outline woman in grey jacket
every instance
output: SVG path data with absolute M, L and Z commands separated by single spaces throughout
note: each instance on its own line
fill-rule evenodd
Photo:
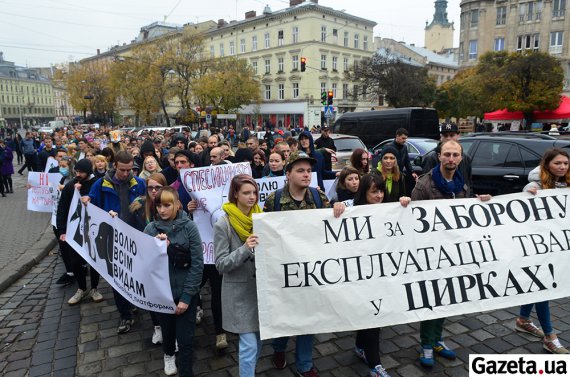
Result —
M 175 314 L 159 314 L 159 320 L 163 335 L 164 371 L 166 375 L 174 375 L 178 372 L 175 361 L 175 341 L 179 342 L 180 376 L 194 376 L 192 368 L 192 345 L 195 327 L 197 301 L 202 277 L 203 263 L 203 256 L 201 240 L 197 227 L 181 209 L 181 205 L 176 191 L 167 185 L 159 190 L 154 199 L 155 219 L 145 227 L 144 232 L 159 239 L 166 240 L 168 246 L 169 276 L 172 293 L 176 305 Z
M 262 349 L 262 343 L 260 339 L 254 257 L 258 238 L 253 233 L 252 214 L 261 212 L 258 202 L 259 194 L 258 187 L 255 181 L 250 175 L 241 174 L 234 177 L 231 182 L 228 198 L 229 202 L 224 204 L 222 208 L 226 214 L 218 220 L 214 227 L 215 264 L 219 272 L 223 274 L 222 291 L 222 308 L 223 328 L 228 331 L 239 334 L 239 363 L 240 377 L 254 377 L 256 364 Z

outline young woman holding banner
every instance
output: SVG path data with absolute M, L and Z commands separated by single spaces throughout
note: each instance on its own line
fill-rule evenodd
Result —
M 381 366 L 379 344 L 380 328 L 369 328 L 371 329 L 358 330 L 356 335 L 355 354 L 366 363 L 370 369 L 370 377 L 390 377 L 386 370 Z M 380 175 L 374 173 L 370 173 L 364 175 L 360 180 L 359 188 L 354 197 L 354 206 L 370 204 L 379 204 L 383 202 L 385 195 L 386 188 L 385 183 Z M 405 207 L 410 203 L 411 199 L 408 197 L 401 197 L 399 200 L 401 205 Z
M 553 148 L 546 151 L 539 166 L 529 173 L 529 183 L 523 188 L 523 192 L 528 192 L 536 196 L 538 190 L 544 189 L 563 188 L 570 187 L 569 154 L 564 150 L 557 148 Z M 556 354 L 570 354 L 570 353 L 560 342 L 553 330 L 550 316 L 549 301 L 521 305 L 520 314 L 516 321 L 515 330 L 528 333 L 534 336 L 542 338 L 543 344 L 543 348 L 549 352 Z M 536 308 L 536 311 L 542 330 L 532 323 L 530 316 L 533 306 Z
M 258 239 L 253 232 L 252 214 L 262 212 L 258 205 L 259 191 L 255 180 L 249 175 L 241 174 L 234 177 L 231 181 L 228 198 L 229 202 L 225 203 L 222 208 L 226 215 L 220 218 L 214 226 L 215 265 L 218 270 L 223 275 L 222 290 L 222 308 L 223 328 L 227 331 L 239 334 L 239 377 L 254 377 L 257 360 L 261 354 L 262 344 L 260 339 L 254 257 Z
M 176 305 L 175 314 L 168 314 L 158 313 L 163 336 L 164 370 L 165 375 L 174 375 L 179 371 L 180 376 L 194 376 L 192 368 L 192 344 L 195 330 L 196 310 L 203 268 L 203 256 L 201 240 L 197 227 L 181 209 L 181 204 L 176 191 L 170 187 L 161 187 L 154 198 L 155 220 L 147 225 L 144 232 L 159 239 L 167 241 L 169 272 L 169 278 L 173 297 Z M 179 347 L 179 370 L 177 370 L 175 359 L 175 344 L 176 340 Z

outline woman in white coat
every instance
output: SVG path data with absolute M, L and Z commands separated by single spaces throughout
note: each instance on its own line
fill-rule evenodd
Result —
M 258 202 L 259 194 L 258 187 L 255 181 L 251 176 L 244 174 L 239 174 L 232 179 L 229 192 L 228 202 L 223 205 L 225 215 L 218 220 L 214 227 L 215 264 L 219 272 L 223 274 L 222 291 L 222 307 L 223 327 L 226 331 L 239 334 L 239 363 L 240 377 L 254 377 L 256 364 L 261 352 L 262 344 L 260 339 L 257 300 L 254 256 L 258 238 L 253 232 L 252 214 L 261 212 Z

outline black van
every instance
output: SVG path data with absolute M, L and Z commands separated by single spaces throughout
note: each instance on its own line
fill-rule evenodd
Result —
M 407 129 L 410 137 L 422 137 L 426 138 L 439 139 L 439 122 L 437 111 L 431 108 L 411 107 L 407 108 L 401 108 L 378 111 L 352 112 L 343 114 L 336 121 L 331 132 L 357 136 L 370 148 L 387 139 L 394 138 L 397 128 L 403 128 Z

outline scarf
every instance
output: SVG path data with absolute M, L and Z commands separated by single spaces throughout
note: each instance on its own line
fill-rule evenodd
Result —
M 464 187 L 464 180 L 459 170 L 456 170 L 453 177 L 453 181 L 449 182 L 442 176 L 440 169 L 441 164 L 437 164 L 432 170 L 432 178 L 439 191 L 443 193 L 452 195 L 454 196 L 462 191 Z
M 261 213 L 262 211 L 258 204 L 255 204 L 248 215 L 244 215 L 242 211 L 238 208 L 236 204 L 229 202 L 223 204 L 222 208 L 227 215 L 231 225 L 234 229 L 242 242 L 245 242 L 248 237 L 252 234 L 253 230 L 252 213 Z
M 377 167 L 378 172 L 379 172 L 384 179 L 385 181 L 386 192 L 389 194 L 392 192 L 393 180 L 393 174 L 389 173 L 389 174 L 384 175 L 382 171 L 382 165 L 381 161 L 379 161 Z

